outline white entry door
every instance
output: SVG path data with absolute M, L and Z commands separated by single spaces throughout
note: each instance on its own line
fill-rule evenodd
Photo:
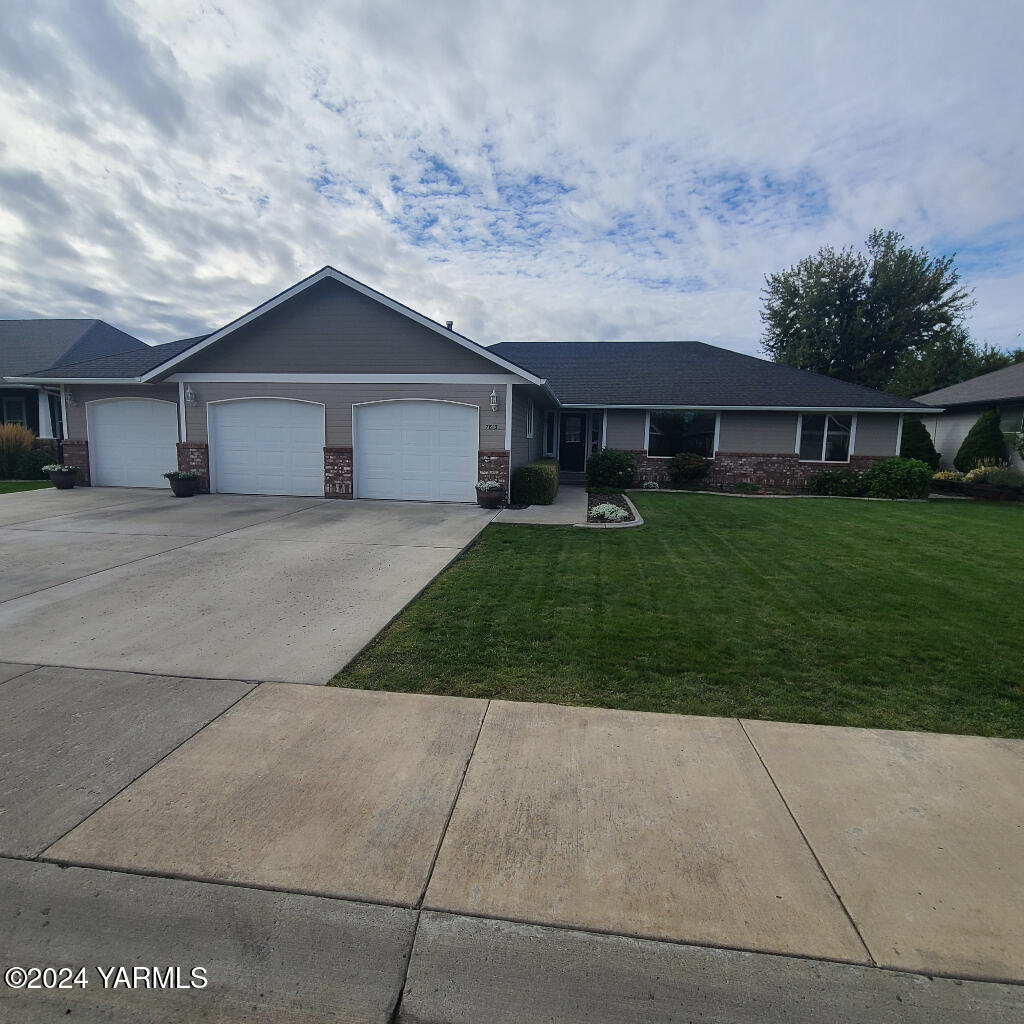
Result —
M 474 501 L 478 469 L 479 411 L 477 407 L 430 401 L 394 401 L 355 406 L 355 474 L 357 498 L 441 501 Z
M 219 492 L 254 494 L 323 496 L 324 491 L 325 410 L 324 405 L 285 399 L 260 398 L 211 403 L 208 408 L 211 490 Z
M 93 485 L 164 488 L 167 483 L 161 474 L 177 469 L 177 451 L 178 429 L 176 404 L 152 399 L 132 398 L 88 403 L 86 407 L 91 477 Z

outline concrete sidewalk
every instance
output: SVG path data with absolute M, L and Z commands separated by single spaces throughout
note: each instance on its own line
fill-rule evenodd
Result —
M 587 491 L 585 486 L 565 484 L 559 487 L 554 503 L 550 505 L 533 505 L 523 509 L 502 509 L 496 516 L 493 522 L 541 525 L 554 525 L 571 526 L 587 523 L 588 511 Z

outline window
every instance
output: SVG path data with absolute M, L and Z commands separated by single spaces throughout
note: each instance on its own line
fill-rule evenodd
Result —
M 1016 433 L 1024 429 L 1024 406 L 1005 406 L 1000 408 L 1000 429 L 1005 434 Z
M 799 457 L 801 461 L 845 462 L 849 460 L 854 417 L 850 415 L 822 414 L 802 414 L 800 428 Z
M 545 414 L 544 439 L 544 456 L 555 457 L 556 431 L 557 422 L 556 413 L 550 411 Z
M 19 397 L 9 397 L 3 399 L 2 406 L 2 417 L 0 417 L 0 422 L 7 424 L 16 424 L 22 426 L 27 426 L 25 402 L 23 398 Z
M 526 438 L 531 439 L 534 435 L 534 405 L 533 401 L 529 401 L 527 408 L 526 425 Z
M 650 412 L 648 454 L 655 457 L 668 457 L 681 453 L 694 453 L 710 459 L 714 454 L 717 414 L 713 412 L 695 411 Z

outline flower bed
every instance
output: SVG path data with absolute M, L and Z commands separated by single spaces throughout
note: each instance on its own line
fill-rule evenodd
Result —
M 604 494 L 588 492 L 588 521 L 596 523 L 624 523 L 634 521 L 634 516 L 625 498 L 620 494 Z

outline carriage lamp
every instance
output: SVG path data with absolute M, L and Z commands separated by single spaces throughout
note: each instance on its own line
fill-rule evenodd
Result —
M 493 413 L 498 410 L 499 401 L 496 389 L 492 389 L 490 396 L 490 407 Z
M 197 406 L 198 402 L 196 394 L 190 386 L 186 386 L 183 397 L 186 405 L 193 407 Z

